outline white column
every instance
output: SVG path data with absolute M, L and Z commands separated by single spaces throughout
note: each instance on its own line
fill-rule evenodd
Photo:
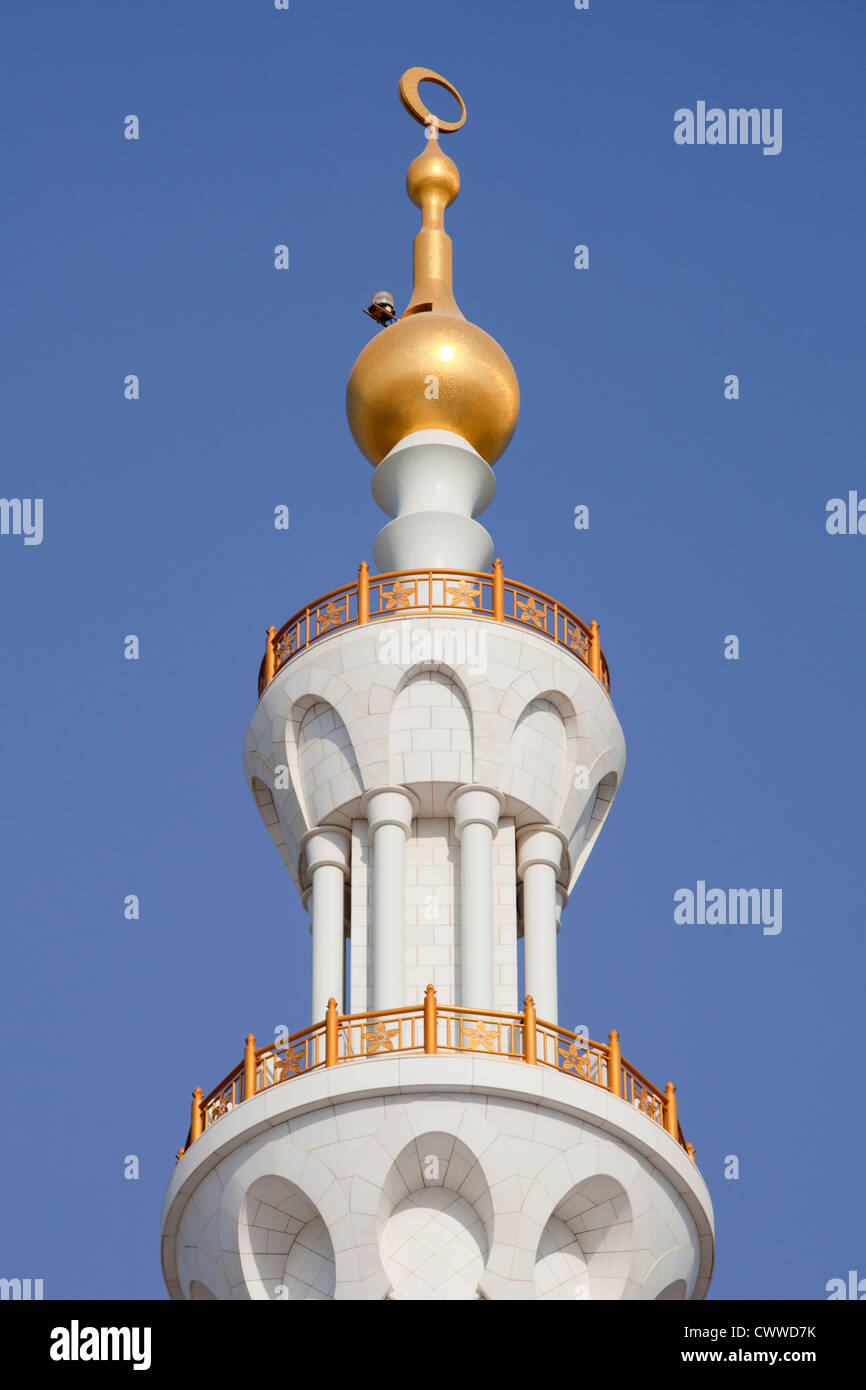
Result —
M 557 925 L 557 882 L 565 839 L 559 832 L 547 825 L 530 825 L 517 830 L 518 863 L 517 872 L 523 884 L 524 958 L 525 992 L 533 997 L 537 1015 L 540 1019 L 555 1023 L 558 1019 L 556 939 Z
M 335 998 L 340 1013 L 344 1006 L 344 965 L 345 957 L 344 934 L 344 884 L 350 872 L 350 836 L 347 830 L 337 827 L 316 827 L 304 836 L 302 842 L 311 879 L 312 983 L 312 1022 L 324 1019 L 330 997 Z
M 416 796 L 402 787 L 386 787 L 365 793 L 362 799 L 362 811 L 367 816 L 372 857 L 373 913 L 373 1010 L 396 1008 L 407 1004 L 405 977 L 405 846 L 418 805 Z
M 467 785 L 457 789 L 448 799 L 448 810 L 454 821 L 456 834 L 460 844 L 461 920 L 461 983 L 460 1002 L 465 1008 L 494 1009 L 493 851 L 493 840 L 497 831 L 502 802 L 500 795 L 487 787 Z

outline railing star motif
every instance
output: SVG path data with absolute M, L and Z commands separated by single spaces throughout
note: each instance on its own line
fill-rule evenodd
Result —
M 469 1050 L 482 1050 L 493 1053 L 499 1051 L 499 1031 L 498 1027 L 480 1022 L 466 1023 L 461 1022 L 461 1036 L 462 1046 Z
M 446 593 L 450 598 L 450 607 L 464 606 L 476 610 L 481 594 L 480 588 L 471 586 L 467 580 L 462 580 L 455 586 L 446 586 Z
M 330 602 L 325 609 L 321 610 L 317 613 L 317 623 L 319 632 L 324 633 L 335 628 L 345 625 L 345 616 L 334 603 Z
M 281 1081 L 300 1074 L 304 1053 L 289 1049 L 281 1054 L 276 1054 L 275 1060 L 277 1073 L 276 1080 Z
M 588 1075 L 589 1056 L 584 1052 L 580 1051 L 577 1043 L 573 1041 L 568 1048 L 557 1048 L 558 1055 L 563 1059 L 561 1064 L 562 1070 L 572 1071 L 577 1075 L 587 1079 Z
M 367 1055 L 372 1055 L 380 1051 L 394 1051 L 394 1039 L 399 1039 L 400 1033 L 399 1028 L 389 1031 L 385 1023 L 381 1022 L 372 1029 L 365 1031 L 364 1038 Z
M 391 590 L 382 590 L 382 598 L 387 600 L 384 611 L 392 611 L 398 608 L 403 609 L 414 606 L 413 601 L 416 595 L 416 586 L 408 586 L 404 588 L 401 582 L 396 581 Z
M 540 630 L 545 631 L 546 609 L 537 607 L 534 599 L 531 595 L 526 602 L 521 602 L 518 598 L 517 605 L 521 612 L 521 616 L 522 620 L 533 625 Z

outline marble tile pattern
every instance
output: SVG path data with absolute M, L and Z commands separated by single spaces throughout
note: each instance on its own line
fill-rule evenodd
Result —
M 371 1059 L 314 1072 L 253 1097 L 217 1123 L 184 1155 L 168 1188 L 163 1214 L 163 1264 L 170 1295 L 177 1299 L 328 1300 L 600 1300 L 702 1298 L 708 1289 L 713 1257 L 713 1211 L 702 1175 L 675 1141 L 638 1110 L 600 1088 L 545 1068 L 501 1060 L 455 1056 Z

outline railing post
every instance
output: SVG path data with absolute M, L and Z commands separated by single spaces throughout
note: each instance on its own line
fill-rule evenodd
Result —
M 430 983 L 426 988 L 424 1004 L 424 1054 L 433 1054 L 437 1052 L 437 1004 L 434 986 Z
M 254 1034 L 249 1034 L 246 1038 L 244 1054 L 244 1100 L 256 1095 L 256 1040 Z
M 696 1164 L 696 1157 L 694 1148 L 691 1143 L 687 1143 L 685 1146 L 687 1152 L 691 1160 Z
M 675 1086 L 669 1081 L 666 1086 L 664 1108 L 664 1126 L 669 1135 L 678 1140 L 677 1104 L 675 1094 Z
M 328 1000 L 325 1024 L 325 1067 L 331 1067 L 337 1063 L 338 1047 L 338 1014 L 336 1001 L 333 997 Z
M 203 1095 L 201 1087 L 197 1087 L 193 1093 L 191 1113 L 190 1138 L 190 1144 L 196 1141 L 200 1136 L 203 1130 L 202 1109 L 202 1099 Z
M 361 561 L 359 568 L 357 586 L 357 621 L 360 626 L 369 623 L 369 571 L 367 562 Z
M 608 1090 L 617 1097 L 622 1097 L 621 1054 L 618 1031 L 612 1030 L 609 1035 L 608 1056 Z
M 524 1061 L 530 1064 L 536 1064 L 537 1058 L 536 1013 L 533 997 L 529 995 L 525 998 L 523 1021 L 524 1043 Z
M 602 680 L 602 668 L 600 639 L 598 623 L 593 619 L 590 624 L 590 669 L 593 675 L 600 681 Z
M 267 637 L 265 657 L 264 676 L 265 687 L 271 682 L 275 674 L 275 666 L 276 656 L 274 642 L 276 631 L 275 626 L 270 626 L 267 630 Z
M 493 570 L 492 597 L 493 619 L 499 621 L 504 621 L 504 574 L 501 559 L 494 559 Z

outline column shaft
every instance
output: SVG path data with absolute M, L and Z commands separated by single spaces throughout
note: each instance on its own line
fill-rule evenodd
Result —
M 460 1002 L 465 1008 L 494 1009 L 493 840 L 498 828 L 502 802 L 498 792 L 477 784 L 467 784 L 457 789 L 449 796 L 448 809 L 454 820 L 456 834 L 460 842 L 460 875 L 461 879 L 460 938 L 461 955 Z
M 373 838 L 373 900 L 374 922 L 373 951 L 373 1009 L 378 1010 L 398 1007 L 406 1003 L 405 976 L 405 835 L 401 826 L 383 823 L 376 828 Z
M 494 1002 L 492 867 L 493 834 L 487 823 L 475 822 L 464 825 L 461 837 L 461 1002 L 464 1006 L 493 1010 Z
M 523 877 L 524 933 L 524 964 L 526 993 L 533 997 L 538 1017 L 549 1022 L 557 1022 L 556 898 L 555 893 L 555 870 L 547 863 L 534 863 L 525 868 Z
M 367 817 L 372 857 L 373 913 L 373 970 L 372 1007 L 375 1011 L 404 1006 L 408 1002 L 405 979 L 405 845 L 418 804 L 414 794 L 401 787 L 386 787 L 365 793 L 361 805 Z
M 525 992 L 533 998 L 537 1015 L 541 1019 L 555 1024 L 558 1020 L 557 967 L 557 916 L 565 897 L 561 889 L 558 897 L 557 877 L 560 870 L 565 838 L 550 825 L 523 826 L 518 832 L 518 874 L 523 884 L 524 957 Z
M 340 867 L 327 863 L 316 866 L 312 873 L 313 884 L 312 901 L 312 1017 L 314 1021 L 324 1019 L 329 999 L 335 997 L 339 1011 L 343 1012 L 344 964 L 344 874 Z
M 319 826 L 307 832 L 302 841 L 311 886 L 308 891 L 312 939 L 312 981 L 311 1000 L 312 1022 L 324 1020 L 329 998 L 335 998 L 339 1012 L 344 1010 L 344 916 L 344 884 L 350 873 L 350 835 L 343 827 Z

